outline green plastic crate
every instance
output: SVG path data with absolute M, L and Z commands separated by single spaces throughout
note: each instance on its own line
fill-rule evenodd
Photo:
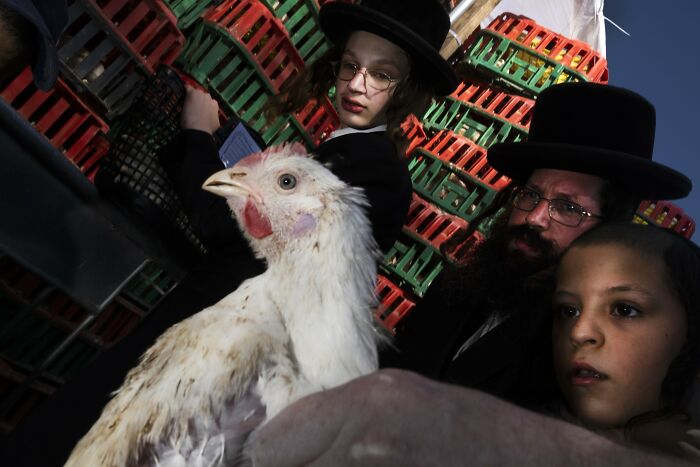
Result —
M 177 281 L 166 273 L 166 271 L 155 263 L 149 263 L 122 289 L 123 294 L 139 304 L 144 311 L 149 311 L 153 308 L 177 285 Z
M 552 85 L 567 82 L 589 81 L 585 75 L 574 70 L 517 42 L 506 38 L 485 28 L 479 32 L 477 38 L 469 48 L 462 63 L 499 80 L 504 84 L 527 95 L 535 96 L 544 89 Z
M 329 49 L 331 45 L 321 30 L 318 17 L 318 6 L 316 0 L 261 0 L 270 10 L 273 14 L 283 22 L 292 42 L 306 63 L 312 63 Z
M 417 148 L 411 155 L 409 166 L 414 191 L 447 212 L 457 216 L 467 221 L 471 221 L 493 202 L 497 191 L 478 179 L 470 177 L 459 170 L 443 163 L 432 154 L 421 148 Z
M 224 106 L 226 111 L 237 115 L 257 131 L 268 145 L 294 141 L 304 142 L 310 150 L 314 146 L 313 141 L 298 121 L 292 116 L 281 116 L 271 123 L 267 122 L 263 112 L 263 106 L 276 91 L 244 47 L 225 31 L 213 24 L 202 22 L 196 25 L 179 60 L 185 71 L 205 87 Z
M 440 253 L 431 246 L 415 240 L 404 233 L 402 233 L 385 257 L 384 261 L 380 266 L 380 270 L 398 279 L 398 286 L 402 288 L 409 287 L 418 297 L 422 298 L 434 280 L 444 268 L 445 260 Z
M 448 130 L 468 138 L 480 146 L 486 149 L 495 143 L 516 142 L 526 139 L 528 133 L 516 125 L 497 117 L 478 108 L 448 97 L 435 102 L 431 105 L 422 118 L 423 128 L 435 131 Z
M 164 0 L 164 2 L 172 11 L 178 20 L 177 24 L 178 28 L 182 30 L 186 29 L 199 18 L 200 18 L 202 14 L 213 2 L 212 0 Z

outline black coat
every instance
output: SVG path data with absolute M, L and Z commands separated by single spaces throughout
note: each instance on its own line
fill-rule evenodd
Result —
M 542 309 L 541 300 L 534 299 L 516 311 L 506 315 L 506 319 L 453 359 L 458 350 L 482 325 L 485 317 L 494 311 L 488 301 L 474 298 L 468 307 L 448 304 L 444 297 L 443 285 L 444 277 L 440 276 L 397 331 L 394 348 L 380 353 L 380 366 L 408 369 L 437 380 L 481 390 L 514 403 L 529 407 L 537 407 L 556 398 L 558 393 L 551 360 L 551 326 L 547 309 Z
M 103 408 L 110 399 L 109 394 L 121 385 L 127 372 L 138 363 L 138 359 L 155 341 L 170 326 L 215 303 L 237 288 L 241 282 L 264 271 L 265 264 L 256 258 L 232 217 L 224 199 L 201 189 L 202 184 L 212 173 L 223 169 L 214 141 L 208 134 L 187 129 L 162 151 L 165 167 L 178 189 L 183 206 L 196 230 L 209 249 L 209 253 L 196 264 L 182 282 L 127 336 L 92 362 L 89 366 L 60 388 L 11 432 L 0 448 L 0 464 L 14 467 L 63 465 L 73 447 L 97 420 Z M 411 181 L 405 161 L 397 157 L 393 146 L 384 133 L 358 133 L 339 137 L 319 146 L 318 157 L 340 178 L 350 184 L 364 188 L 370 204 L 369 216 L 375 237 L 381 248 L 387 250 L 396 240 L 406 217 L 411 197 Z

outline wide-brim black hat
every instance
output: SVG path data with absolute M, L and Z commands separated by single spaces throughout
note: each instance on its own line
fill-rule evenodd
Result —
M 450 29 L 450 19 L 444 8 L 435 0 L 366 0 L 359 4 L 348 4 L 339 2 L 325 3 L 320 10 L 320 26 L 329 39 L 337 44 L 342 43 L 351 32 L 359 30 L 370 32 L 388 40 L 402 48 L 412 59 L 420 77 L 432 86 L 437 95 L 447 95 L 453 92 L 459 81 L 450 65 L 440 56 L 439 51 Z
M 692 188 L 692 182 L 685 175 L 652 160 L 656 119 L 654 106 L 640 95 L 629 90 L 613 86 L 590 83 L 567 83 L 550 87 L 540 93 L 534 109 L 527 142 L 494 144 L 488 151 L 488 161 L 493 168 L 523 184 L 535 169 L 548 168 L 584 173 L 599 176 L 625 188 L 640 199 L 675 199 L 687 196 Z
M 68 21 L 68 12 L 66 0 L 1 0 L 0 3 L 4 5 L 23 17 L 33 26 L 36 32 L 36 50 L 33 56 L 31 65 L 34 82 L 40 89 L 47 91 L 54 85 L 59 73 L 60 64 L 56 48 L 56 44 Z

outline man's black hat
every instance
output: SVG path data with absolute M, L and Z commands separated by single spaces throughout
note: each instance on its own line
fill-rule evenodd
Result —
M 438 95 L 447 95 L 454 91 L 459 82 L 452 68 L 438 53 L 450 29 L 450 19 L 444 8 L 435 0 L 366 0 L 359 4 L 348 4 L 339 2 L 325 3 L 320 10 L 320 22 L 321 28 L 332 42 L 337 44 L 343 42 L 351 32 L 358 30 L 370 32 L 388 40 L 400 47 L 412 58 L 419 75 L 430 84 Z
M 495 169 L 521 183 L 527 180 L 533 170 L 543 168 L 566 170 L 599 176 L 627 189 L 640 199 L 675 199 L 687 196 L 692 187 L 691 181 L 684 175 L 668 167 L 652 161 L 655 130 L 655 109 L 651 103 L 635 92 L 617 87 L 592 83 L 566 83 L 553 86 L 541 92 L 535 106 L 527 142 L 494 144 L 488 151 L 488 161 Z

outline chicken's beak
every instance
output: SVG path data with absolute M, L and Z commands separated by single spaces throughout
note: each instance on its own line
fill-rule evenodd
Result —
M 226 169 L 215 173 L 206 180 L 202 186 L 203 189 L 219 196 L 226 197 L 236 196 L 241 197 L 245 197 L 252 193 L 250 189 L 242 180 L 248 175 L 243 171 L 230 169 Z

